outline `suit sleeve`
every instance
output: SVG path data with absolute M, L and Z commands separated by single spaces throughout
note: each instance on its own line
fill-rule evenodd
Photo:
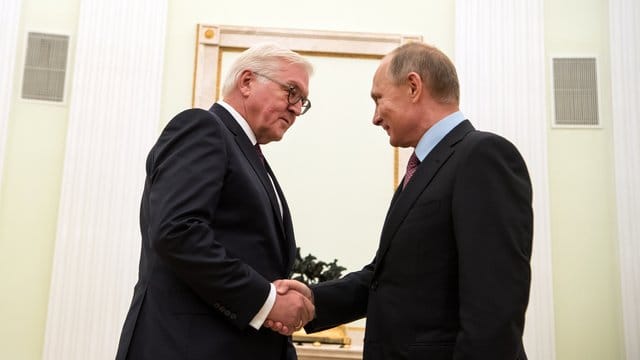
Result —
M 263 304 L 269 292 L 269 282 L 248 265 L 229 254 L 216 238 L 216 232 L 211 223 L 219 210 L 217 206 L 224 183 L 228 158 L 223 125 L 209 112 L 193 108 L 177 115 L 167 126 L 161 135 L 156 146 L 147 161 L 147 171 L 150 183 L 148 202 L 149 213 L 149 233 L 153 248 L 160 258 L 194 291 L 208 304 L 221 311 L 230 311 L 234 316 L 226 316 L 238 327 L 244 329 Z
M 323 282 L 312 287 L 316 309 L 316 318 L 305 326 L 306 333 L 321 331 L 327 329 L 365 317 L 367 307 L 369 290 L 375 264 L 375 258 L 372 263 L 366 266 L 361 270 L 350 273 L 340 279 Z
M 459 279 L 460 329 L 457 338 L 454 359 L 516 359 L 521 348 L 521 339 L 524 327 L 524 317 L 528 302 L 531 276 L 529 263 L 531 254 L 533 218 L 531 205 L 532 193 L 529 176 L 523 159 L 512 144 L 499 136 L 483 136 L 467 153 L 454 184 L 453 205 L 453 223 L 459 259 L 458 275 Z

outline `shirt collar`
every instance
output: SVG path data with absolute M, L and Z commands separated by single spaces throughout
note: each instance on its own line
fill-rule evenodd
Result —
M 415 148 L 416 157 L 422 162 L 433 149 L 450 131 L 466 119 L 465 118 L 461 111 L 457 111 L 440 120 L 433 125 L 422 137 Z
M 217 103 L 226 109 L 232 116 L 240 126 L 251 141 L 252 145 L 256 145 L 257 141 L 256 137 L 254 133 L 245 118 L 230 105 L 222 100 L 219 100 Z

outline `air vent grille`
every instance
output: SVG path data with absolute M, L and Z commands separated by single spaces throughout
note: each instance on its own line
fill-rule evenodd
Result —
M 69 37 L 64 35 L 56 35 L 41 33 L 29 32 L 28 39 L 22 89 L 22 98 L 40 100 L 59 102 L 63 102 L 68 52 Z
M 599 126 L 597 83 L 596 58 L 553 58 L 553 65 L 554 89 L 555 113 L 555 124 L 560 125 L 583 126 Z

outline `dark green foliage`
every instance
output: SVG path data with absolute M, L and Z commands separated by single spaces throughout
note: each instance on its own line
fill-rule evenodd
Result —
M 300 254 L 300 249 L 298 246 L 297 250 L 296 257 L 293 267 L 292 279 L 297 280 L 306 284 L 310 285 L 329 280 L 338 279 L 346 268 L 337 265 L 337 259 L 334 259 L 331 263 L 326 263 L 322 261 L 316 261 L 316 257 L 310 254 L 302 258 Z

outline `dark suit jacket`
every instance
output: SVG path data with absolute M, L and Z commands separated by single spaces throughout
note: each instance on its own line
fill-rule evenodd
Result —
M 224 108 L 216 104 L 209 111 L 193 109 L 182 112 L 169 122 L 148 155 L 146 166 L 147 175 L 141 205 L 140 221 L 142 240 L 138 282 L 135 287 L 131 307 L 124 324 L 116 359 L 267 359 L 280 360 L 297 358 L 290 339 L 267 329 L 256 330 L 248 325 L 266 300 L 270 281 L 288 277 L 295 254 L 295 244 L 289 209 L 275 177 L 271 176 L 282 201 L 283 217 L 280 212 L 275 192 L 266 170 L 249 139 L 238 124 Z
M 323 283 L 313 288 L 317 314 L 316 319 L 306 327 L 307 332 L 319 330 L 366 316 L 364 360 L 413 359 L 443 360 L 458 359 L 499 360 L 526 359 L 522 337 L 530 284 L 530 260 L 532 241 L 532 191 L 525 163 L 514 146 L 503 138 L 493 134 L 476 131 L 467 120 L 451 131 L 426 157 L 405 189 L 396 191 L 386 218 L 377 252 L 373 262 L 360 271 L 349 274 L 342 279 Z

